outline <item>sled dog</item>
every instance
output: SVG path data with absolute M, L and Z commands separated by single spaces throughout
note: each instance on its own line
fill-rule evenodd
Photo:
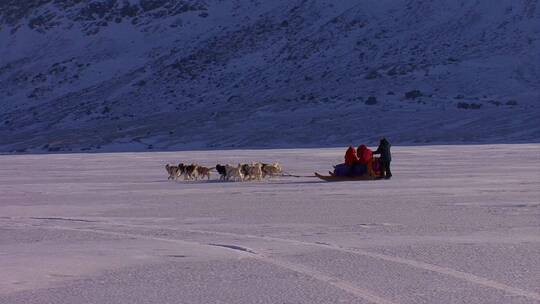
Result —
M 166 164 L 165 168 L 168 174 L 169 174 L 168 179 L 169 180 L 173 179 L 174 180 L 178 179 L 180 176 L 184 174 L 185 166 L 181 163 L 177 166 Z
M 239 165 L 235 167 L 235 166 L 226 165 L 226 179 L 229 180 L 238 181 L 236 180 L 242 181 L 244 177 L 244 175 L 242 172 L 242 165 L 238 164 Z
M 272 177 L 278 175 L 282 173 L 282 168 L 280 164 L 278 163 L 274 163 L 272 164 L 262 164 L 262 176 L 263 178 L 267 176 Z
M 210 168 L 202 166 L 197 166 L 196 170 L 197 172 L 197 176 L 202 178 L 207 177 L 208 181 L 210 178 L 210 173 L 213 168 Z
M 227 174 L 227 167 L 223 165 L 219 164 L 217 164 L 215 168 L 220 176 L 220 179 L 221 181 L 226 180 Z
M 248 174 L 249 176 L 249 171 L 250 165 L 248 164 L 241 164 L 241 171 L 244 176 L 244 178 L 247 178 Z
M 197 180 L 198 178 L 198 169 L 197 171 L 198 165 L 194 164 L 190 164 L 192 165 L 185 166 L 185 170 L 184 177 L 185 180 Z
M 247 166 L 247 174 L 245 175 L 245 179 L 252 180 L 252 179 L 261 180 L 263 176 L 262 165 L 262 163 L 251 163 L 253 164 Z

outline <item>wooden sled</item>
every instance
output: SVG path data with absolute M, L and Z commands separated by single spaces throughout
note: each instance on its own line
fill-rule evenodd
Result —
M 315 176 L 322 180 L 330 182 L 349 181 L 364 181 L 375 180 L 379 179 L 379 178 L 368 175 L 362 176 L 349 177 L 345 176 L 333 176 L 331 175 L 325 176 L 315 172 Z

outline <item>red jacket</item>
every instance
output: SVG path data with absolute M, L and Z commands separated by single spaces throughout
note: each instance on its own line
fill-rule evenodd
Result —
M 371 150 L 364 145 L 360 145 L 357 151 L 358 163 L 363 164 L 368 164 L 371 160 L 373 158 L 373 154 L 372 150 Z
M 355 149 L 351 146 L 347 149 L 345 156 L 345 164 L 349 166 L 351 166 L 356 162 L 358 161 L 358 157 L 357 157 Z

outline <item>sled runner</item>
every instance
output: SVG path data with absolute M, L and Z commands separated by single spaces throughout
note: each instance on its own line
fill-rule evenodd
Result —
M 378 178 L 369 175 L 361 176 L 355 176 L 351 177 L 347 176 L 335 176 L 331 175 L 325 176 L 315 172 L 315 176 L 322 180 L 330 182 L 347 181 L 362 181 L 375 180 Z

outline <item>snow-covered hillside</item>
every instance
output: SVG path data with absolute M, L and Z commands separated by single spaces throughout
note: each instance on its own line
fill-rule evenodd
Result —
M 0 151 L 39 152 L 209 148 L 214 147 L 275 147 L 337 145 L 373 141 L 384 134 L 396 143 L 540 142 L 540 3 L 536 0 L 423 1 L 389 0 L 339 1 L 327 0 L 228 0 L 183 1 L 161 0 L 27 0 L 1 0 L 0 8 Z

